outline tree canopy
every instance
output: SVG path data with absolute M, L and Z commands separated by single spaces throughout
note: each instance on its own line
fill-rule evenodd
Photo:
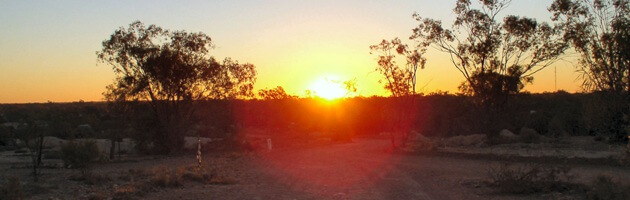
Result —
M 466 0 L 457 0 L 454 10 L 456 18 L 451 29 L 443 27 L 442 22 L 438 20 L 423 18 L 417 12 L 413 16 L 420 24 L 414 29 L 410 39 L 416 40 L 419 46 L 427 47 L 431 46 L 438 50 L 449 54 L 453 66 L 467 79 L 460 87 L 463 92 L 481 97 L 486 100 L 505 94 L 517 93 L 523 88 L 525 84 L 533 81 L 532 75 L 555 62 L 568 46 L 560 39 L 556 29 L 546 23 L 540 23 L 532 18 L 510 15 L 505 16 L 501 21 L 498 15 L 510 4 L 511 0 L 480 0 L 476 3 Z
M 630 4 L 628 0 L 555 0 L 549 9 L 553 15 L 553 19 L 562 28 L 564 41 L 570 43 L 575 50 L 580 54 L 579 71 L 583 73 L 583 86 L 588 90 L 612 91 L 617 92 L 630 92 Z
M 256 78 L 255 66 L 251 64 L 242 64 L 229 58 L 220 62 L 210 55 L 210 50 L 214 47 L 211 38 L 203 33 L 191 33 L 184 31 L 173 31 L 164 29 L 155 25 L 145 26 L 142 22 L 137 21 L 130 24 L 128 28 L 119 28 L 110 37 L 102 43 L 103 49 L 97 53 L 98 59 L 112 66 L 116 76 L 114 82 L 109 86 L 104 94 L 107 100 L 140 100 L 148 102 L 153 110 L 155 118 L 155 122 L 159 127 L 155 134 L 156 145 L 168 151 L 174 147 L 178 147 L 185 130 L 183 125 L 193 113 L 195 101 L 212 99 L 245 98 L 253 97 L 253 88 Z
M 426 62 L 426 58 L 422 56 L 426 53 L 426 48 L 421 46 L 417 48 L 411 47 L 403 43 L 399 38 L 397 38 L 390 40 L 383 40 L 378 44 L 370 46 L 371 54 L 374 53 L 378 54 L 378 67 L 375 69 L 385 77 L 385 89 L 391 92 L 393 96 L 398 97 L 412 95 L 416 94 L 417 72 L 418 69 L 424 69 Z M 399 66 L 396 60 L 397 55 L 405 57 L 406 61 L 405 66 Z

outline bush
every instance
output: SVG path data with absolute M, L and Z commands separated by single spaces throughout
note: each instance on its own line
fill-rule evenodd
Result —
M 595 133 L 599 137 L 607 139 L 608 142 L 619 143 L 627 141 L 627 137 L 630 133 L 628 129 L 630 125 L 630 119 L 628 119 L 628 115 L 630 112 L 630 108 L 627 103 L 629 96 L 601 93 L 594 93 L 591 97 L 586 99 L 583 105 L 583 116 L 585 123 L 591 132 Z
M 208 171 L 204 169 L 199 169 L 195 166 L 185 166 L 175 169 L 171 169 L 163 167 L 161 168 L 155 168 L 153 171 L 153 175 L 151 179 L 151 183 L 155 186 L 162 187 L 177 187 L 182 186 L 184 181 L 190 181 L 197 182 L 205 184 L 216 184 L 221 185 L 232 184 L 236 182 L 234 179 L 225 176 L 221 176 L 217 173 Z
M 155 168 L 153 171 L 153 176 L 151 180 L 151 181 L 155 186 L 167 188 L 165 187 L 178 187 L 182 185 L 182 175 L 180 171 L 178 170 L 173 170 L 166 168 Z
M 565 166 L 547 166 L 539 164 L 532 164 L 516 165 L 504 164 L 497 167 L 493 167 L 488 170 L 488 175 L 490 179 L 489 185 L 496 188 L 505 193 L 518 194 L 528 194 L 540 192 L 563 191 L 567 190 L 567 183 L 571 177 L 569 174 L 570 168 Z
M 186 167 L 180 167 L 178 170 L 184 180 L 188 180 L 206 184 L 212 184 L 223 185 L 232 184 L 237 182 L 231 178 L 224 176 L 219 175 L 219 174 L 214 172 L 210 172 L 204 169 L 198 169 L 197 166 L 190 166 Z
M 592 188 L 587 194 L 588 199 L 599 200 L 623 200 L 630 199 L 630 186 L 624 185 L 618 182 L 607 176 L 599 176 L 593 183 L 591 187 Z
M 24 197 L 21 184 L 18 178 L 16 177 L 10 177 L 12 178 L 8 178 L 6 182 L 2 185 L 0 192 L 0 199 L 11 200 L 16 200 L 23 199 Z
M 120 199 L 121 200 L 136 199 L 137 197 L 141 197 L 145 195 L 147 193 L 153 190 L 152 186 L 147 182 L 131 182 L 133 183 L 129 183 L 121 185 L 117 187 L 114 187 L 113 197 L 112 199 L 116 200 Z
M 99 152 L 96 145 L 94 141 L 86 141 L 84 142 L 69 142 L 63 145 L 61 149 L 62 155 L 62 159 L 66 167 L 79 169 L 85 174 L 88 172 L 95 160 L 99 158 Z

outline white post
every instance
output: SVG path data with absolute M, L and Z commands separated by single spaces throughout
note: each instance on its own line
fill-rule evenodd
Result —
M 268 138 L 267 141 L 267 146 L 269 151 L 273 150 L 272 149 L 272 142 L 270 138 Z

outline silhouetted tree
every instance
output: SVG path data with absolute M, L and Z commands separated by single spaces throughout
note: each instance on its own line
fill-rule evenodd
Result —
M 583 87 L 588 90 L 603 91 L 597 94 L 602 96 L 593 100 L 586 109 L 598 114 L 586 119 L 591 130 L 603 136 L 607 136 L 610 141 L 617 142 L 626 141 L 630 130 L 628 116 L 630 112 L 630 108 L 628 104 L 630 88 L 630 0 L 555 0 L 549 9 L 553 14 L 552 19 L 562 28 L 564 35 L 564 41 L 571 44 L 574 49 L 581 55 L 578 66 L 583 76 Z
M 208 54 L 213 47 L 211 38 L 203 33 L 189 33 L 185 31 L 175 31 L 165 30 L 155 25 L 145 26 L 140 22 L 133 22 L 127 29 L 121 28 L 115 31 L 110 37 L 102 43 L 103 49 L 97 53 L 99 60 L 112 66 L 116 76 L 113 84 L 107 87 L 113 93 L 127 94 L 126 98 L 142 100 L 149 103 L 153 111 L 155 123 L 158 127 L 153 135 L 154 146 L 163 152 L 168 152 L 181 146 L 184 133 L 195 106 L 195 102 L 199 100 L 253 97 L 252 90 L 256 73 L 254 65 L 250 64 L 242 64 L 227 58 L 220 63 Z
M 289 99 L 293 99 L 298 97 L 296 96 L 287 94 L 283 88 L 284 87 L 278 86 L 276 88 L 270 89 L 263 89 L 259 90 L 258 95 L 259 96 L 263 99 L 266 100 L 270 100 Z
M 37 182 L 39 177 L 39 168 L 42 164 L 42 160 L 44 141 L 46 134 L 48 128 L 46 123 L 42 121 L 30 120 L 29 122 L 24 124 L 16 130 L 17 134 L 17 138 L 21 140 L 23 147 L 26 147 L 29 155 L 31 159 L 32 167 L 32 174 L 35 182 Z
M 415 102 L 417 79 L 417 69 L 424 69 L 427 60 L 423 56 L 426 51 L 426 46 L 419 46 L 411 47 L 403 43 L 398 37 L 390 41 L 384 39 L 378 44 L 370 46 L 371 53 L 378 53 L 378 66 L 376 70 L 385 77 L 385 89 L 391 92 L 393 96 L 396 100 L 394 105 L 394 109 L 397 114 L 393 126 L 393 131 L 390 135 L 393 149 L 397 147 L 395 138 L 398 133 L 402 139 L 401 143 L 405 146 L 408 136 L 410 124 L 415 117 L 412 116 L 415 114 Z M 400 66 L 395 59 L 397 55 L 403 56 L 406 62 L 404 66 Z
M 630 92 L 630 4 L 628 0 L 555 0 L 549 9 L 553 14 L 553 19 L 562 28 L 564 35 L 564 41 L 569 42 L 572 46 L 581 56 L 579 66 L 584 78 L 583 86 L 589 90 L 611 91 L 616 93 L 625 92 Z
M 417 12 L 413 16 L 419 23 L 418 27 L 413 29 L 413 34 L 410 38 L 418 41 L 418 45 L 422 47 L 431 46 L 440 51 L 448 53 L 452 63 L 466 79 L 460 88 L 463 92 L 475 95 L 487 104 L 494 104 L 498 97 L 502 99 L 509 94 L 518 93 L 525 84 L 533 81 L 532 75 L 557 61 L 559 56 L 563 53 L 567 46 L 560 38 L 557 30 L 546 23 L 538 23 L 535 19 L 524 17 L 509 15 L 499 22 L 498 15 L 510 4 L 511 0 L 477 0 L 481 8 L 474 8 L 470 0 L 457 0 L 454 11 L 456 16 L 452 29 L 444 28 L 441 21 L 422 18 Z
M 418 68 L 424 68 L 427 59 L 422 56 L 426 51 L 425 46 L 418 46 L 418 48 L 412 49 L 407 45 L 402 43 L 398 37 L 390 41 L 384 40 L 378 44 L 370 46 L 371 53 L 378 53 L 378 67 L 375 69 L 385 77 L 385 89 L 391 92 L 393 97 L 401 97 L 416 94 L 417 72 Z M 406 66 L 399 66 L 396 60 L 396 55 L 404 56 L 406 60 Z

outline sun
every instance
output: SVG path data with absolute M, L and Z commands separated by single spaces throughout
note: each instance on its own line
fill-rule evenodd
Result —
M 327 77 L 317 80 L 310 85 L 309 89 L 314 95 L 328 100 L 332 100 L 344 97 L 348 94 L 348 92 L 343 85 L 343 83 L 337 79 L 333 77 Z

